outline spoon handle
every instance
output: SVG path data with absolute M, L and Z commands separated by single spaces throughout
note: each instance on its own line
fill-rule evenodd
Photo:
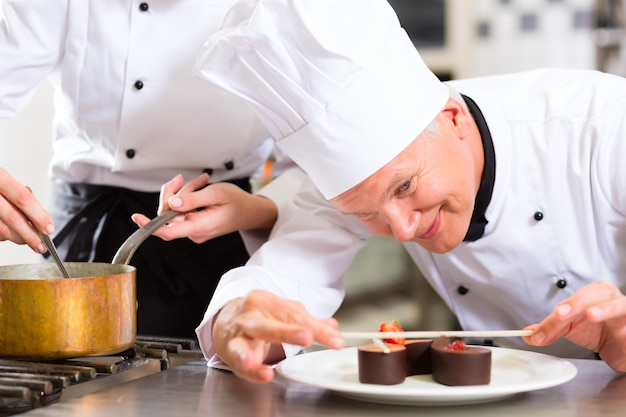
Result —
M 49 236 L 37 230 L 38 233 L 41 239 L 53 258 L 57 266 L 61 272 L 64 278 L 71 278 L 57 251 L 56 247 L 53 242 L 49 237 Z
M 52 256 L 54 261 L 61 273 L 64 278 L 71 278 L 60 257 L 57 250 L 55 245 L 48 235 L 42 233 L 28 217 L 23 213 L 31 227 L 37 232 L 40 238 L 46 247 L 48 251 Z M 27 186 L 26 187 L 32 194 L 32 189 Z

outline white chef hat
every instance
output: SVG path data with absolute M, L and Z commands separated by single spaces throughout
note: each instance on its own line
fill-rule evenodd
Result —
M 405 31 L 401 28 L 395 13 L 386 0 L 248 0 L 239 3 L 229 12 L 222 30 L 209 39 L 194 71 L 199 77 L 240 96 L 253 106 L 280 148 L 306 172 L 327 199 L 332 199 L 366 179 L 394 158 L 418 136 L 443 107 L 448 97 L 448 90 L 425 65 Z

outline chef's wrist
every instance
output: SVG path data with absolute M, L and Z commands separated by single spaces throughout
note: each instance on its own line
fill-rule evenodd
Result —
M 270 199 L 261 195 L 251 195 L 252 203 L 249 207 L 249 212 L 246 217 L 250 221 L 241 230 L 271 230 L 273 227 L 277 219 L 278 211 L 276 204 Z

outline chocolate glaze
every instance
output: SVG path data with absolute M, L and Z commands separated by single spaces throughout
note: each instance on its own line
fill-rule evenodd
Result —
M 431 344 L 432 370 L 432 376 L 435 381 L 442 384 L 452 386 L 479 385 L 484 385 L 489 384 L 491 373 L 491 350 L 482 347 L 468 346 L 463 350 L 447 350 L 449 340 L 439 340 Z
M 405 346 L 386 343 L 384 344 L 392 351 L 389 353 L 384 353 L 376 344 L 372 343 L 358 347 L 358 359 L 359 381 L 362 383 L 388 385 L 398 384 L 404 382 L 406 375 L 407 352 Z

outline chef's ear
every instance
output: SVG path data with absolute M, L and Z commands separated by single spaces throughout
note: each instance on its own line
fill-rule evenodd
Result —
M 454 130 L 458 133 L 460 137 L 464 138 L 468 136 L 471 130 L 473 119 L 466 105 L 453 98 L 449 98 L 441 111 L 441 113 L 445 119 L 451 122 Z

